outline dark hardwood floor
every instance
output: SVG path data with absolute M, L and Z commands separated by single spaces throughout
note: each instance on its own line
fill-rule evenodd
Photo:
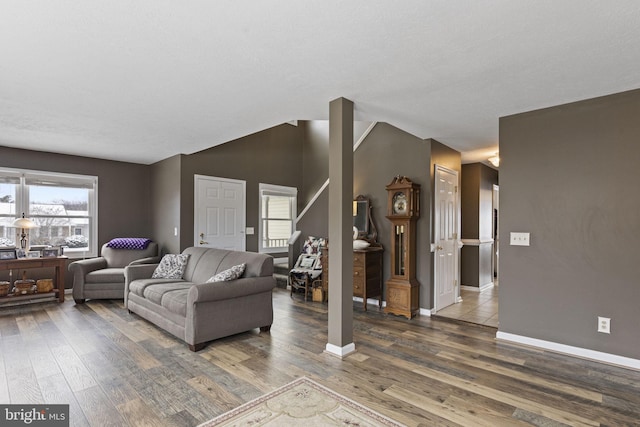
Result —
M 62 304 L 53 302 L 0 308 L 0 403 L 69 403 L 73 426 L 194 426 L 304 375 L 358 402 L 410 426 L 481 426 L 640 425 L 640 372 L 497 342 L 495 329 L 421 317 L 411 320 L 382 314 L 374 305 L 365 313 L 358 302 L 353 304 L 356 352 L 343 361 L 323 352 L 326 342 L 327 305 L 290 298 L 287 290 L 274 290 L 275 319 L 270 334 L 256 330 L 210 343 L 204 350 L 193 354 L 183 343 L 123 309 L 122 301 L 92 301 L 76 306 L 71 299 Z

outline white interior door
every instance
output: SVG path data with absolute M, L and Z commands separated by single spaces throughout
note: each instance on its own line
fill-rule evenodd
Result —
M 195 175 L 194 189 L 195 193 L 194 220 L 194 246 L 212 247 L 233 250 L 244 251 L 246 246 L 245 228 L 246 212 L 245 181 L 236 180 L 198 175 Z
M 435 287 L 434 310 L 439 310 L 452 304 L 456 301 L 458 292 L 457 283 L 458 261 L 459 212 L 458 193 L 458 172 L 436 165 L 435 170 L 434 238 L 435 254 Z

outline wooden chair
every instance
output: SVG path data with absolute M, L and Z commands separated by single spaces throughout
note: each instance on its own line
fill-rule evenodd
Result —
M 305 302 L 311 294 L 313 282 L 321 276 L 322 272 L 322 268 L 319 254 L 301 254 L 298 258 L 295 266 L 289 273 L 290 296 L 292 297 L 294 292 L 303 289 Z

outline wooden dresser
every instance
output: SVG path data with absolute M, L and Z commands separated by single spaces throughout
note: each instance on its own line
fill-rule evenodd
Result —
M 384 249 L 379 246 L 373 246 L 365 249 L 353 251 L 354 260 L 353 273 L 353 296 L 363 298 L 363 309 L 367 311 L 367 298 L 378 297 L 380 309 L 382 306 L 382 266 L 383 260 L 382 256 Z M 328 291 L 328 271 L 329 267 L 328 256 L 328 247 L 324 247 L 322 254 L 322 266 L 323 268 L 322 281 L 323 290 Z

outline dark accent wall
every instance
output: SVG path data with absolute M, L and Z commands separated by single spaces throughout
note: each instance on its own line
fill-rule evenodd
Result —
M 304 173 L 303 176 L 303 185 L 298 200 L 300 209 L 303 209 L 327 180 L 329 163 L 328 157 L 329 137 L 329 122 L 325 120 L 318 120 L 314 121 L 300 121 L 299 124 L 303 130 L 303 158 L 302 160 Z M 372 123 L 369 122 L 355 121 L 353 125 L 354 141 L 355 145 Z
M 0 146 L 0 166 L 4 167 L 36 170 L 63 173 L 80 174 L 98 176 L 98 251 L 103 244 L 116 237 L 147 237 L 154 238 L 151 224 L 150 191 L 150 180 L 149 167 L 145 165 L 75 156 L 45 152 L 18 149 Z M 71 287 L 71 275 L 67 275 L 66 286 Z
M 638 331 L 640 294 L 638 256 L 634 246 L 640 236 L 640 194 L 634 186 L 640 181 L 640 119 L 640 89 L 507 117 L 500 118 L 500 222 L 500 237 L 503 243 L 500 252 L 500 331 L 632 358 L 640 359 Z M 530 247 L 509 246 L 509 232 L 530 232 Z M 596 332 L 597 316 L 611 317 L 611 335 Z
M 462 164 L 461 191 L 462 239 L 474 240 L 474 243 L 466 243 L 461 250 L 461 285 L 479 287 L 493 282 L 492 263 L 493 199 L 493 185 L 498 184 L 498 172 L 482 163 Z
M 163 253 L 180 253 L 181 217 L 181 186 L 180 180 L 183 155 L 177 155 L 151 165 L 152 221 L 155 238 L 159 244 Z M 188 234 L 193 235 L 192 230 L 187 230 Z M 174 235 L 177 228 L 178 234 Z
M 328 151 L 329 141 L 329 121 L 305 121 L 299 123 L 303 131 L 303 148 L 302 165 L 303 169 L 302 184 L 298 197 L 299 207 L 299 213 L 309 203 L 316 193 L 327 180 L 329 171 L 328 167 L 329 163 Z
M 421 217 L 417 220 L 416 235 L 416 277 L 420 285 L 420 307 L 430 307 L 432 299 L 429 290 L 432 281 L 430 273 L 432 261 L 430 251 L 430 220 L 428 204 L 430 191 L 429 164 L 431 144 L 429 140 L 423 140 L 386 123 L 378 123 L 366 139 L 355 152 L 354 183 L 354 195 L 363 194 L 371 199 L 372 211 L 378 232 L 378 239 L 385 249 L 383 260 L 383 275 L 385 284 L 390 277 L 391 233 L 391 224 L 387 217 L 387 192 L 385 188 L 395 176 L 402 175 L 421 185 Z
M 254 227 L 256 234 L 247 236 L 246 251 L 258 251 L 259 194 L 258 183 L 263 183 L 301 188 L 303 172 L 302 165 L 302 128 L 287 124 L 283 124 L 251 135 L 228 142 L 194 154 L 182 156 L 180 178 L 181 205 L 180 218 L 180 250 L 193 245 L 194 209 L 194 175 L 198 174 L 246 181 L 246 227 Z M 273 256 L 287 256 L 287 252 Z
M 387 209 L 387 194 L 385 187 L 398 174 L 406 176 L 421 185 L 421 216 L 417 224 L 417 278 L 421 285 L 420 292 L 420 307 L 429 308 L 433 306 L 432 255 L 430 251 L 432 219 L 431 214 L 434 161 L 431 147 L 435 147 L 437 163 L 455 170 L 460 170 L 460 153 L 445 146 L 434 140 L 423 140 L 386 123 L 378 123 L 364 141 L 354 153 L 354 196 L 361 194 L 371 199 L 372 213 L 378 233 L 378 240 L 384 246 L 383 267 L 384 283 L 390 278 L 390 222 L 386 219 Z M 326 189 L 298 224 L 298 229 L 303 231 L 303 235 L 317 235 L 326 236 L 328 232 L 327 212 L 328 208 L 327 190 Z M 321 140 L 323 134 L 319 134 L 317 141 Z M 318 164 L 322 161 L 319 155 Z

